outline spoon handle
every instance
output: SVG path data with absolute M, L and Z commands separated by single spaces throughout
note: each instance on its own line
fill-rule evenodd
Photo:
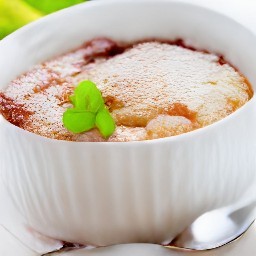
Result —
M 252 208 L 256 207 L 256 191 L 255 186 L 251 186 L 242 196 L 237 202 L 231 205 L 225 207 L 230 214 L 231 214 L 242 209 L 250 207 Z

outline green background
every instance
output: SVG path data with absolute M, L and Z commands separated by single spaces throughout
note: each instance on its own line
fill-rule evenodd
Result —
M 86 2 L 86 0 L 0 0 L 0 39 L 1 39 L 17 29 L 22 26 L 41 17 L 45 15 L 59 10 L 79 3 Z

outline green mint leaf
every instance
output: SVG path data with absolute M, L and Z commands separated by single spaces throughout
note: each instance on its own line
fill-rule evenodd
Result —
M 65 128 L 74 133 L 80 133 L 85 132 L 97 127 L 104 138 L 107 138 L 112 135 L 115 130 L 115 123 L 107 108 L 105 106 L 101 93 L 97 87 L 93 82 L 89 81 L 83 81 L 74 89 L 74 95 L 70 96 L 70 100 L 74 107 L 74 108 L 67 109 L 63 116 L 63 123 Z
M 102 135 L 106 138 L 107 138 L 112 135 L 115 130 L 115 123 L 113 119 L 108 110 L 105 106 L 104 107 L 100 109 L 96 116 L 96 126 L 99 130 Z
M 97 112 L 102 105 L 104 105 L 104 101 L 102 97 L 101 93 L 94 83 L 90 81 L 82 81 L 76 88 L 74 92 L 74 96 L 71 96 L 71 100 L 76 109 L 88 111 L 95 113 Z
M 67 109 L 63 116 L 63 123 L 66 128 L 70 131 L 74 133 L 80 133 L 91 130 L 91 129 L 95 127 L 95 114 L 90 112 L 81 111 L 74 109 Z

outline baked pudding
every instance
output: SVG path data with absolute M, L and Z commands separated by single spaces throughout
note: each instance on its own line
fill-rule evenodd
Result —
M 147 140 L 173 136 L 188 132 L 211 124 L 224 118 L 245 104 L 253 96 L 249 81 L 220 56 L 203 51 L 198 51 L 190 47 L 186 47 L 181 41 L 169 42 L 150 40 L 129 45 L 123 45 L 104 38 L 99 38 L 88 42 L 78 49 L 34 67 L 29 71 L 11 82 L 4 91 L 0 93 L 0 110 L 3 116 L 11 123 L 31 132 L 53 139 L 76 141 L 100 141 L 121 142 Z M 89 80 L 94 82 L 101 93 L 105 104 L 115 122 L 116 126 L 114 133 L 105 139 L 96 128 L 82 133 L 74 133 L 65 128 L 62 119 L 63 113 L 72 106 L 70 98 L 79 82 Z

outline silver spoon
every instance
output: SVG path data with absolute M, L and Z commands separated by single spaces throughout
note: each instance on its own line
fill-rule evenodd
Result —
M 256 203 L 254 200 L 252 202 L 245 204 L 238 203 L 232 206 L 214 210 L 204 214 L 198 218 L 188 227 L 171 242 L 167 247 L 173 247 L 194 250 L 208 250 L 220 247 L 235 240 L 245 233 L 253 223 L 256 217 L 255 211 Z
M 245 233 L 253 223 L 256 218 L 256 203 L 255 199 L 251 200 L 245 200 L 243 199 L 234 205 L 222 208 L 208 212 L 202 215 L 198 218 L 188 227 L 180 234 L 172 240 L 170 244 L 163 246 L 169 248 L 183 249 L 194 250 L 208 250 L 217 248 L 222 246 L 235 240 Z M 80 247 L 72 248 L 67 248 L 67 247 L 57 251 L 62 252 L 67 250 L 78 249 Z M 49 254 L 43 254 L 46 255 L 51 255 Z

